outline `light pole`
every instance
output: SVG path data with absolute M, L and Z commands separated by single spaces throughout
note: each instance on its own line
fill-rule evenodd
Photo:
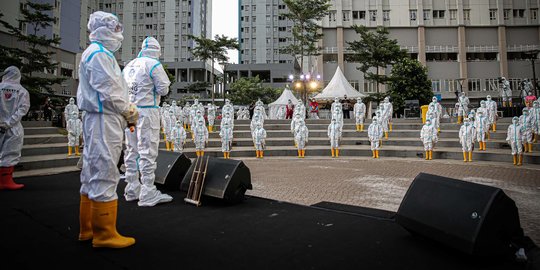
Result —
M 293 84 L 293 88 L 297 89 L 300 93 L 301 98 L 307 108 L 307 102 L 308 92 L 316 90 L 319 88 L 321 76 L 319 74 L 305 73 L 301 74 L 297 75 L 290 74 L 288 78 L 291 83 Z

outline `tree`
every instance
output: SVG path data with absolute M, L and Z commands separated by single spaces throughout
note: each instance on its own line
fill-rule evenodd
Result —
M 233 104 L 249 104 L 254 101 L 261 99 L 266 105 L 276 100 L 281 94 L 282 90 L 275 89 L 271 87 L 264 87 L 261 81 L 258 76 L 254 77 L 247 77 L 241 78 L 234 82 L 230 85 L 231 93 L 229 96 L 229 98 Z
M 296 60 L 300 62 L 301 72 L 304 71 L 303 67 L 304 57 L 316 56 L 320 54 L 320 47 L 316 44 L 323 36 L 322 31 L 320 31 L 322 28 L 316 21 L 321 19 L 328 14 L 331 5 L 328 0 L 284 0 L 283 2 L 287 5 L 289 12 L 287 13 L 282 13 L 281 15 L 293 22 L 292 32 L 293 38 L 292 43 L 282 48 L 281 52 L 292 55 Z M 305 102 L 308 94 L 304 93 L 303 98 Z
M 392 70 L 390 86 L 390 94 L 395 112 L 403 112 L 405 100 L 419 100 L 419 104 L 427 104 L 432 101 L 433 93 L 431 89 L 431 81 L 428 79 L 427 68 L 422 65 L 418 60 L 407 58 L 402 59 L 393 66 Z
M 17 48 L 8 47 L 0 44 L 0 68 L 3 69 L 8 66 L 13 65 L 18 66 L 22 72 L 21 84 L 29 91 L 31 95 L 41 95 L 42 89 L 52 94 L 52 85 L 59 84 L 65 79 L 57 77 L 43 76 L 44 69 L 50 74 L 57 69 L 57 63 L 53 63 L 51 59 L 55 54 L 55 49 L 52 47 L 60 44 L 60 37 L 47 38 L 47 36 L 38 34 L 42 30 L 51 27 L 55 19 L 48 14 L 54 9 L 51 4 L 43 4 L 27 1 L 26 6 L 21 12 L 23 18 L 18 20 L 19 24 L 26 25 L 26 31 L 19 29 L 19 27 L 11 25 L 4 20 L 0 19 L 0 23 L 7 29 L 9 33 L 17 39 L 19 43 Z M 1 18 L 4 14 L 0 14 Z
M 210 82 L 212 91 L 212 103 L 214 103 L 215 94 L 214 93 L 214 66 L 215 62 L 227 62 L 228 58 L 226 54 L 226 49 L 239 49 L 239 44 L 237 38 L 229 38 L 223 35 L 216 35 L 213 40 L 204 37 L 200 37 L 189 35 L 188 37 L 198 44 L 198 45 L 190 50 L 193 55 L 194 56 L 199 59 L 206 63 L 207 60 L 211 60 L 211 75 Z
M 382 27 L 377 28 L 376 31 L 370 31 L 364 26 L 353 25 L 355 32 L 360 35 L 360 40 L 351 42 L 347 42 L 350 48 L 354 53 L 351 57 L 361 65 L 357 69 L 363 72 L 365 80 L 376 81 L 376 98 L 380 98 L 379 91 L 379 84 L 389 82 L 389 76 L 379 74 L 381 69 L 385 69 L 389 66 L 393 65 L 405 57 L 407 57 L 407 52 L 401 49 L 396 40 L 388 37 L 389 32 L 386 28 Z M 375 68 L 376 72 L 369 71 L 371 68 Z

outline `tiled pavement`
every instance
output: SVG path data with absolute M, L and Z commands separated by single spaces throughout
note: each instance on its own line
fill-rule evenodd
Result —
M 515 167 L 511 164 L 492 162 L 467 163 L 451 160 L 438 160 L 428 161 L 416 159 L 390 158 L 375 160 L 368 158 L 358 158 L 348 157 L 335 159 L 315 157 L 302 159 L 281 157 L 261 160 L 246 158 L 242 159 L 251 170 L 253 189 L 246 194 L 305 205 L 309 205 L 324 201 L 395 211 L 397 210 L 412 180 L 421 172 L 439 175 L 501 188 L 511 198 L 517 203 L 522 226 L 526 235 L 530 236 L 535 242 L 540 244 L 540 166 L 532 165 L 521 167 Z

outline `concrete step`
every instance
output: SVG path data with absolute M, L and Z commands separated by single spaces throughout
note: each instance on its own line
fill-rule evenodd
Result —
M 29 144 L 23 145 L 22 150 L 22 156 L 46 155 L 57 154 L 66 154 L 67 156 L 67 142 L 65 143 L 56 143 L 34 144 Z
M 73 156 L 69 157 L 65 154 L 50 154 L 47 155 L 22 156 L 20 162 L 17 166 L 16 170 L 33 170 L 38 169 L 53 168 L 70 166 L 74 166 L 78 163 L 79 156 Z
M 62 167 L 46 168 L 40 169 L 26 170 L 18 171 L 20 170 L 15 170 L 13 176 L 15 178 L 27 177 L 36 176 L 53 175 L 63 173 L 77 171 L 81 171 L 75 166 L 66 166 Z
M 21 121 L 21 123 L 25 128 L 28 127 L 52 127 L 52 121 Z
M 420 159 L 424 159 L 424 151 L 422 147 L 388 146 L 383 146 L 380 151 L 380 157 L 390 157 L 411 158 L 416 157 Z M 486 151 L 474 151 L 473 156 L 473 161 L 513 162 L 510 150 L 498 149 L 489 149 Z M 436 147 L 433 153 L 433 159 L 442 159 L 463 160 L 463 151 L 458 148 Z M 371 157 L 372 153 L 369 146 L 365 145 L 352 146 L 346 145 L 340 148 L 340 156 Z M 269 147 L 264 151 L 264 155 L 272 157 L 297 156 L 297 149 L 293 146 L 282 146 L 278 147 Z M 306 156 L 331 156 L 330 146 L 308 146 L 306 150 Z M 234 147 L 231 152 L 231 158 L 255 157 L 255 151 L 253 147 Z M 524 153 L 524 162 L 528 164 L 540 164 L 540 152 Z M 211 156 L 222 157 L 221 148 L 211 147 L 206 149 L 205 154 Z M 195 158 L 195 152 L 193 148 L 188 148 L 184 152 L 188 157 Z
M 67 136 L 60 134 L 41 134 L 39 135 L 25 135 L 24 138 L 24 145 L 38 144 L 59 143 L 66 143 L 66 147 L 67 145 Z
M 62 134 L 62 132 L 66 132 L 64 131 L 66 130 L 55 127 L 24 127 L 24 135 L 38 135 L 57 134 Z

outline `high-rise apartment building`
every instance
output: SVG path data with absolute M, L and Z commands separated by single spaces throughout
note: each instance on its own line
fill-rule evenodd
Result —
M 526 59 L 531 58 L 531 52 L 540 49 L 540 30 L 538 9 L 540 5 L 539 0 L 524 0 L 520 1 L 504 0 L 410 0 L 406 1 L 388 0 L 332 0 L 329 14 L 320 22 L 324 36 L 319 45 L 323 48 L 322 55 L 315 60 L 314 70 L 323 75 L 324 80 L 329 81 L 339 65 L 350 83 L 360 91 L 370 93 L 376 90 L 374 83 L 365 80 L 363 74 L 357 69 L 358 65 L 349 57 L 353 52 L 348 49 L 348 42 L 360 39 L 357 33 L 352 29 L 352 25 L 364 25 L 370 28 L 383 26 L 388 28 L 391 38 L 396 38 L 399 44 L 428 68 L 428 74 L 432 82 L 433 91 L 447 99 L 455 99 L 455 91 L 463 90 L 472 98 L 484 97 L 488 94 L 497 96 L 497 78 L 503 76 L 509 79 L 515 92 L 515 97 L 519 95 L 520 83 L 523 78 L 533 78 L 531 62 Z M 269 54 L 268 49 L 275 49 L 274 15 L 276 16 L 278 47 L 280 38 L 286 43 L 290 37 L 286 35 L 290 25 L 287 21 L 280 21 L 280 10 L 287 11 L 280 0 L 241 0 L 239 25 L 243 43 L 240 60 L 260 63 L 273 62 L 276 56 L 281 57 L 276 50 Z M 273 46 L 265 47 L 259 45 L 261 37 L 265 46 L 267 41 Z M 261 14 L 265 24 L 258 25 Z M 262 58 L 265 54 L 273 57 Z M 257 16 L 254 24 L 252 16 Z M 250 40 L 245 40 L 249 33 Z

